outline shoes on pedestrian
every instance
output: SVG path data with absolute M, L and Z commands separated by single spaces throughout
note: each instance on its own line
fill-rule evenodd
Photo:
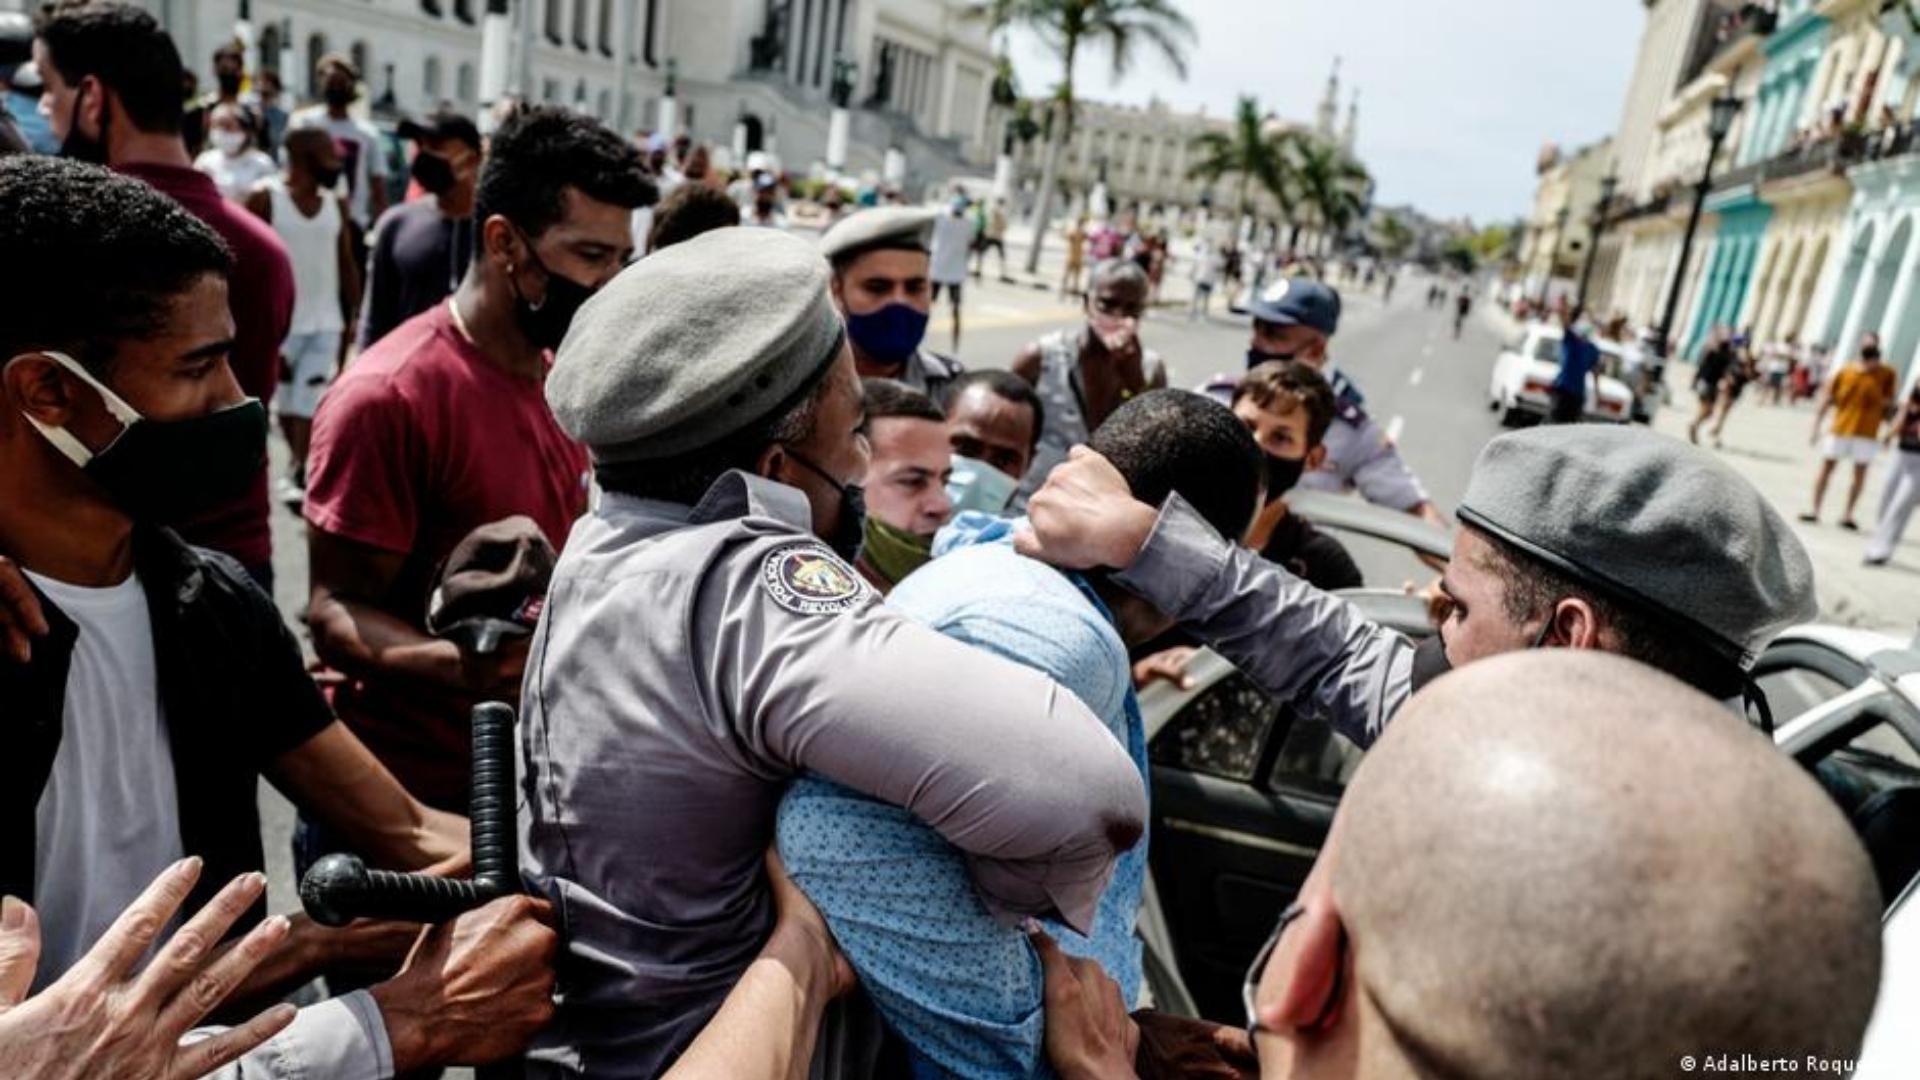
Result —
M 1859 526 L 1852 518 L 1844 519 L 1840 523 L 1840 528 L 1847 531 L 1854 532 L 1859 532 Z
M 289 478 L 281 481 L 278 486 L 276 494 L 280 502 L 292 513 L 298 515 L 302 513 L 304 504 L 305 492 L 301 485 Z
M 1862 565 L 1869 567 L 1882 567 L 1887 565 L 1890 561 L 1890 557 L 1879 557 L 1881 558 L 1867 557 L 1863 558 Z
M 1817 514 L 1812 512 L 1804 512 L 1799 514 L 1797 520 L 1803 523 L 1813 524 L 1817 524 L 1819 519 Z

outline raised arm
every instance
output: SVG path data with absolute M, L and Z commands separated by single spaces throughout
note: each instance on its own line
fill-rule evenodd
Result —
M 1087 928 L 1116 856 L 1136 843 L 1144 830 L 1146 803 L 1141 778 L 1121 745 L 1080 701 L 1037 673 L 947 639 L 894 613 L 817 541 L 760 541 L 761 556 L 729 560 L 740 569 L 704 583 L 692 637 L 709 653 L 696 657 L 696 670 L 709 672 L 710 702 L 751 751 L 781 767 L 811 771 L 916 814 L 968 855 L 975 883 L 994 913 L 1005 919 L 1057 911 L 1072 927 Z M 844 589 L 829 575 L 836 600 L 806 604 L 776 599 L 786 565 L 847 577 Z

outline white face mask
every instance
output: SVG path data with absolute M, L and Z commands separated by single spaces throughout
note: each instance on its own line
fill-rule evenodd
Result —
M 225 129 L 215 129 L 208 134 L 209 142 L 217 149 L 227 156 L 237 156 L 246 145 L 246 136 L 244 132 Z

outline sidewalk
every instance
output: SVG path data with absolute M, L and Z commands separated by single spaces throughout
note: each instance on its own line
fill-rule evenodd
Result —
M 1723 434 L 1724 446 L 1715 451 L 1703 425 L 1703 448 L 1718 455 L 1762 493 L 1800 537 L 1813 563 L 1822 621 L 1884 632 L 1904 641 L 1912 637 L 1920 617 L 1920 528 L 1910 528 L 1888 566 L 1867 568 L 1861 561 L 1867 536 L 1876 521 L 1889 469 L 1888 451 L 1871 467 L 1856 513 L 1863 532 L 1847 532 L 1838 527 L 1851 477 L 1850 466 L 1841 465 L 1830 483 L 1820 524 L 1808 525 L 1795 520 L 1809 506 L 1820 457 L 1812 443 L 1814 404 L 1768 406 L 1751 387 L 1732 411 Z M 1678 361 L 1670 365 L 1666 377 L 1673 401 L 1659 410 L 1651 429 L 1684 441 L 1698 403 L 1691 390 L 1693 367 Z M 1517 336 L 1522 328 L 1505 310 L 1488 303 L 1482 309 L 1504 339 Z

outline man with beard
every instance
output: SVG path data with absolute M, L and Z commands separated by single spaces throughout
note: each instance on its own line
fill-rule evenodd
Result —
M 578 307 L 631 257 L 628 215 L 651 191 L 633 147 L 591 119 L 561 107 L 536 107 L 514 114 L 494 135 L 475 198 L 479 250 L 455 294 L 402 325 L 357 359 L 331 389 L 315 415 L 304 514 L 309 527 L 312 590 L 308 617 L 318 657 L 347 677 L 335 692 L 334 707 L 389 767 L 430 806 L 464 806 L 469 778 L 468 712 L 479 699 L 518 703 L 524 639 L 482 656 L 428 634 L 423 624 L 433 574 L 457 543 L 477 527 L 515 515 L 530 516 L 557 550 L 587 503 L 585 452 L 556 425 L 542 392 L 550 359 Z M 307 855 L 339 850 L 312 836 Z
M 821 250 L 832 266 L 832 297 L 846 322 L 849 341 L 860 377 L 892 379 L 937 401 L 963 369 L 958 361 L 923 347 L 931 306 L 929 267 L 935 213 L 923 209 L 887 207 L 859 211 L 838 222 L 821 237 Z
M 368 260 L 365 293 L 355 344 L 363 352 L 400 324 L 440 302 L 460 283 L 473 257 L 476 241 L 473 218 L 474 196 L 482 158 L 482 141 L 476 125 L 463 114 L 448 109 L 400 124 L 399 133 L 415 143 L 410 173 L 430 197 L 396 204 L 378 219 Z
M 1034 387 L 1044 405 L 1044 425 L 1034 458 L 1024 478 L 1019 499 L 1020 504 L 1043 482 L 1051 468 L 1065 460 L 1072 447 L 1086 443 L 1094 430 L 1124 402 L 1148 390 L 1166 387 L 1167 373 L 1159 354 L 1143 346 L 1138 335 L 1151 287 L 1147 272 L 1131 261 L 1109 260 L 1093 268 L 1085 300 L 1086 322 L 1079 327 L 1053 332 L 1024 347 L 1016 356 L 1010 369 Z

